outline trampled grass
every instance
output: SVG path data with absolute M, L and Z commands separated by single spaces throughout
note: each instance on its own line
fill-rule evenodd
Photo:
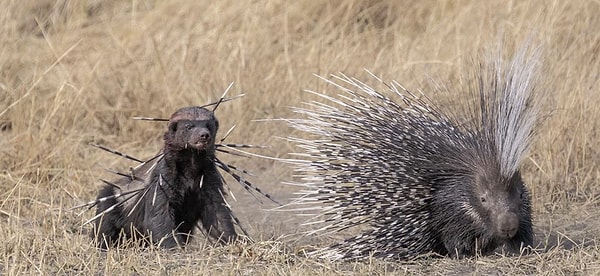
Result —
M 6 1 L 0 13 L 0 269 L 0 274 L 201 274 L 294 275 L 343 274 L 508 274 L 581 275 L 600 274 L 600 19 L 599 1 L 198 1 L 186 0 L 156 1 L 45 1 Z M 235 82 L 231 95 L 246 93 L 244 98 L 223 104 L 217 112 L 223 131 L 234 125 L 238 125 L 228 141 L 270 146 L 260 154 L 282 157 L 295 150 L 283 139 L 292 130 L 282 122 L 257 120 L 293 117 L 290 107 L 313 99 L 304 89 L 322 90 L 326 85 L 315 76 L 343 72 L 349 75 L 365 76 L 365 68 L 388 80 L 394 79 L 411 89 L 425 88 L 432 79 L 457 91 L 464 89 L 456 79 L 482 51 L 504 39 L 509 49 L 532 37 L 542 45 L 544 63 L 540 77 L 546 117 L 522 172 L 533 197 L 534 225 L 538 247 L 534 254 L 518 257 L 492 256 L 457 260 L 438 258 L 404 262 L 369 261 L 361 262 L 330 262 L 304 257 L 301 250 L 328 243 L 326 238 L 300 236 L 302 219 L 287 212 L 271 211 L 273 204 L 259 204 L 240 187 L 231 184 L 238 201 L 231 204 L 256 243 L 215 248 L 200 235 L 187 249 L 171 251 L 148 248 L 117 249 L 104 253 L 91 246 L 86 227 L 80 225 L 93 214 L 68 210 L 73 206 L 95 198 L 106 168 L 126 169 L 132 164 L 89 146 L 92 141 L 145 159 L 160 149 L 165 124 L 130 120 L 133 115 L 166 117 L 181 106 L 206 104 L 217 99 L 231 82 Z M 225 156 L 227 160 L 255 173 L 253 181 L 282 201 L 288 202 L 297 188 L 281 184 L 293 176 L 288 166 L 271 160 Z M 436 99 L 436 92 L 423 90 L 430 97 Z

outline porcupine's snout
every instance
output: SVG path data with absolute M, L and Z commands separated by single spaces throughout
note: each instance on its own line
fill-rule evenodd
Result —
M 502 213 L 498 215 L 497 220 L 497 235 L 502 238 L 509 239 L 513 237 L 516 233 L 518 229 L 519 224 L 519 220 L 517 214 L 513 212 L 508 211 Z

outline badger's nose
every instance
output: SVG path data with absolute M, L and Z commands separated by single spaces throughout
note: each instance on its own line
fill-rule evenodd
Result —
M 200 134 L 200 139 L 205 140 L 209 140 L 210 138 L 211 137 L 209 132 L 207 131 L 204 132 Z
M 208 128 L 196 128 L 192 135 L 191 139 L 194 140 L 203 141 L 201 142 L 206 142 L 211 139 L 211 134 Z

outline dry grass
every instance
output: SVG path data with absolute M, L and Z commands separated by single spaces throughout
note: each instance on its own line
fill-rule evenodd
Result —
M 14 0 L 5 2 L 0 13 L 0 204 L 0 274 L 228 274 L 301 275 L 324 274 L 506 274 L 585 275 L 600 274 L 600 34 L 600 1 L 205 1 L 184 0 L 162 1 L 120 1 Z M 502 33 L 510 46 L 532 35 L 544 46 L 543 86 L 548 116 L 523 171 L 533 195 L 538 252 L 521 258 L 496 256 L 461 260 L 425 259 L 410 263 L 378 261 L 353 263 L 330 263 L 301 257 L 300 250 L 319 239 L 294 239 L 301 219 L 285 213 L 263 211 L 274 206 L 258 204 L 238 187 L 234 208 L 258 243 L 241 246 L 211 248 L 201 237 L 186 250 L 124 249 L 102 253 L 92 247 L 80 224 L 92 214 L 79 215 L 68 208 L 95 197 L 103 167 L 125 168 L 132 165 L 86 145 L 93 141 L 145 158 L 159 149 L 163 124 L 129 120 L 132 115 L 167 116 L 179 107 L 206 103 L 217 99 L 230 82 L 235 81 L 233 96 L 243 90 L 247 97 L 220 106 L 218 114 L 224 129 L 238 123 L 230 141 L 272 145 L 264 154 L 283 156 L 292 150 L 291 146 L 273 136 L 286 136 L 290 130 L 282 123 L 250 121 L 291 116 L 288 106 L 297 105 L 311 97 L 301 89 L 321 89 L 324 85 L 311 74 L 345 73 L 364 76 L 363 67 L 416 89 L 431 76 L 442 83 L 455 79 L 469 59 L 497 41 Z M 227 159 L 253 171 L 260 186 L 284 201 L 295 190 L 279 183 L 292 175 L 289 169 L 275 162 L 231 157 Z

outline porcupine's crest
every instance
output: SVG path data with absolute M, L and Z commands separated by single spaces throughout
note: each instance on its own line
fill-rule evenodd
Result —
M 288 120 L 293 127 L 310 134 L 310 138 L 288 138 L 305 151 L 297 154 L 306 161 L 296 162 L 300 183 L 292 183 L 304 187 L 295 203 L 298 210 L 314 212 L 308 223 L 321 227 L 311 232 L 326 235 L 363 225 L 370 226 L 369 230 L 312 254 L 333 259 L 363 258 L 370 255 L 386 258 L 408 258 L 431 251 L 435 245 L 434 228 L 439 226 L 431 221 L 431 205 L 434 186 L 432 181 L 449 177 L 459 179 L 468 175 L 480 175 L 485 179 L 500 176 L 508 183 L 518 170 L 519 163 L 527 151 L 538 111 L 532 103 L 531 84 L 538 54 L 534 52 L 530 57 L 534 62 L 526 63 L 527 53 L 525 49 L 520 51 L 507 67 L 498 57 L 490 68 L 482 67 L 476 74 L 479 83 L 475 93 L 480 99 L 478 106 L 472 106 L 466 120 L 458 120 L 458 113 L 447 116 L 422 95 L 413 94 L 395 82 L 387 84 L 378 78 L 374 78 L 386 86 L 396 101 L 355 78 L 341 74 L 325 81 L 341 91 L 336 97 L 310 91 L 324 100 L 311 102 L 304 108 L 295 109 L 304 119 Z M 466 206 L 474 219 L 480 219 L 474 208 Z
M 93 146 L 139 163 L 136 167 L 132 168 L 126 173 L 109 170 L 121 178 L 113 182 L 102 180 L 105 184 L 110 185 L 114 190 L 114 195 L 105 198 L 101 198 L 75 207 L 73 209 L 85 207 L 89 210 L 102 201 L 113 201 L 114 205 L 86 221 L 83 225 L 90 223 L 102 218 L 103 215 L 117 209 L 127 216 L 135 216 L 143 213 L 137 211 L 141 202 L 145 196 L 154 194 L 156 197 L 156 192 L 164 182 L 157 185 L 149 184 L 152 173 L 157 164 L 164 158 L 163 150 L 153 157 L 145 161 L 100 145 Z M 213 120 L 218 125 L 214 112 L 220 104 L 240 97 L 244 94 L 230 98 L 224 98 L 234 83 L 232 83 L 226 90 L 222 97 L 216 102 L 197 107 L 182 108 L 168 119 L 144 117 L 133 117 L 137 120 L 167 122 L 176 122 L 182 120 Z M 222 161 L 216 156 L 212 156 L 215 165 L 223 171 L 228 174 L 258 201 L 262 203 L 257 196 L 257 193 L 280 205 L 272 196 L 264 192 L 245 178 L 251 174 L 247 171 Z M 219 143 L 214 144 L 214 150 L 228 154 L 245 155 L 250 154 L 238 148 L 262 148 L 262 146 L 243 144 L 227 144 L 223 142 L 233 130 L 235 126 L 225 133 Z M 241 227 L 239 219 L 235 217 L 225 199 L 230 215 L 234 221 L 247 236 L 245 229 Z M 221 176 L 223 183 L 233 196 L 225 179 Z M 212 111 L 206 110 L 210 106 L 214 106 Z M 225 195 L 221 194 L 224 200 Z
M 481 67 L 478 82 L 479 99 L 493 99 L 495 100 L 480 101 L 480 113 L 481 122 L 478 130 L 488 143 L 494 145 L 496 159 L 499 163 L 500 173 L 503 177 L 510 178 L 516 173 L 523 157 L 528 151 L 537 121 L 539 111 L 539 107 L 536 103 L 534 85 L 536 83 L 535 74 L 538 66 L 539 50 L 535 48 L 532 53 L 528 53 L 525 47 L 518 51 L 510 62 L 505 63 L 501 56 L 493 57 L 494 63 L 487 68 Z

